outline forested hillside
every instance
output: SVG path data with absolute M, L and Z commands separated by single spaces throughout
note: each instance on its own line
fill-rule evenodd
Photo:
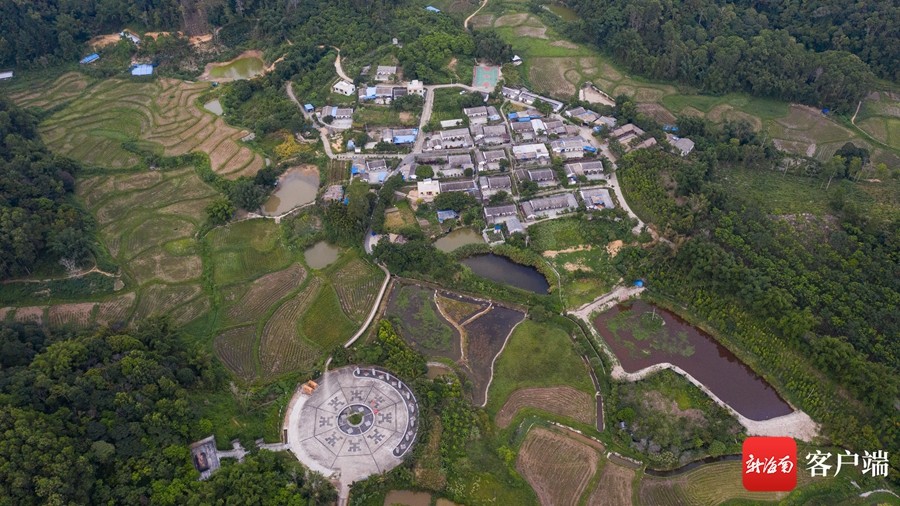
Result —
M 630 249 L 625 262 L 632 277 L 647 277 L 655 290 L 675 300 L 688 301 L 694 312 L 726 333 L 742 348 L 753 351 L 761 369 L 798 394 L 792 401 L 824 423 L 838 443 L 858 448 L 869 446 L 897 447 L 894 403 L 899 390 L 896 372 L 900 367 L 897 336 L 900 332 L 896 309 L 900 303 L 900 281 L 897 276 L 900 222 L 874 220 L 844 198 L 850 176 L 837 174 L 830 189 L 830 216 L 818 217 L 811 214 L 767 215 L 758 204 L 730 191 L 725 182 L 732 167 L 769 172 L 778 156 L 764 145 L 764 139 L 749 131 L 738 137 L 727 126 L 722 130 L 697 121 L 686 123 L 688 133 L 699 142 L 700 162 L 692 162 L 658 152 L 642 151 L 627 155 L 620 164 L 619 177 L 635 211 L 655 224 L 677 247 L 673 250 L 663 244 L 652 250 Z M 831 173 L 820 174 L 823 192 Z M 828 385 L 832 379 L 842 386 L 839 390 Z
M 78 336 L 53 336 L 34 326 L 0 327 L 0 401 L 0 504 L 149 504 L 193 504 L 210 504 L 227 496 L 229 504 L 306 504 L 309 497 L 334 498 L 332 486 L 316 475 L 308 475 L 293 456 L 266 452 L 248 457 L 242 465 L 227 465 L 209 481 L 197 482 L 187 446 L 193 439 L 206 436 L 211 430 L 208 421 L 199 420 L 189 398 L 191 392 L 221 386 L 208 357 L 181 346 L 181 338 L 165 320 L 148 321 L 124 335 L 105 330 Z
M 15 275 L 29 274 L 39 260 L 49 264 L 61 259 L 71 260 L 76 265 L 90 256 L 93 242 L 91 233 L 92 219 L 75 206 L 71 195 L 75 186 L 74 176 L 80 168 L 73 161 L 50 154 L 39 137 L 36 118 L 0 96 L 0 279 Z
M 713 94 L 738 91 L 848 111 L 872 88 L 874 75 L 895 80 L 900 76 L 900 31 L 895 20 L 900 16 L 900 9 L 895 2 L 794 2 L 725 2 L 714 0 L 697 0 L 685 2 L 659 2 L 655 0 L 573 0 L 569 3 L 581 16 L 572 26 L 575 35 L 605 49 L 630 70 L 658 79 L 674 79 Z
M 27 67 L 35 66 L 44 67 L 58 63 L 75 60 L 81 57 L 81 45 L 95 35 L 120 31 L 127 25 L 159 30 L 176 30 L 180 28 L 182 17 L 179 0 L 111 0 L 99 2 L 89 1 L 66 1 L 50 0 L 42 2 L 28 2 L 8 1 L 0 2 L 0 67 L 13 65 Z

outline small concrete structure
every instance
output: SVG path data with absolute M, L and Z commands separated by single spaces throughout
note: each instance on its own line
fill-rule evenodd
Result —
M 512 148 L 514 158 L 517 162 L 524 163 L 533 163 L 537 164 L 550 162 L 550 156 L 549 152 L 544 144 L 540 143 L 541 144 L 533 144 L 517 145 Z
M 407 94 L 415 94 L 421 96 L 425 96 L 425 90 L 424 85 L 421 81 L 417 80 L 411 80 L 407 85 Z
M 241 462 L 248 453 L 243 447 L 239 440 L 232 440 L 232 450 L 222 451 L 218 451 L 214 436 L 210 436 L 190 445 L 193 466 L 200 472 L 199 480 L 204 480 L 210 477 L 220 466 L 220 460 L 223 458 L 233 458 Z
M 140 64 L 134 65 L 131 69 L 131 76 L 147 76 L 152 75 L 154 70 L 153 65 L 147 64 Z
M 597 180 L 605 178 L 603 163 L 599 160 L 594 161 L 584 161 L 565 164 L 564 168 L 567 178 L 572 182 L 576 181 L 578 177 L 584 176 L 588 180 Z
M 329 202 L 342 201 L 344 196 L 344 189 L 342 185 L 332 185 L 328 187 L 323 195 L 323 202 Z
M 612 209 L 614 205 L 610 194 L 608 190 L 604 188 L 592 188 L 588 189 L 583 189 L 579 191 L 581 197 L 584 202 L 587 209 L 589 210 Z
M 680 152 L 681 156 L 686 156 L 693 150 L 694 146 L 694 142 L 690 139 L 676 136 L 668 132 L 666 135 L 668 142 Z
M 378 66 L 376 70 L 375 81 L 389 81 L 395 78 L 397 74 L 397 66 Z
M 518 212 L 515 204 L 506 204 L 505 205 L 489 206 L 485 207 L 484 210 L 485 221 L 488 225 L 492 225 L 505 222 L 513 218 L 517 219 Z
M 422 181 L 417 181 L 417 189 L 419 197 L 428 203 L 441 193 L 440 182 L 437 180 L 429 178 Z
M 356 87 L 353 83 L 343 80 L 339 80 L 333 85 L 332 90 L 336 93 L 347 96 L 352 96 L 356 91 Z
M 542 217 L 555 217 L 558 215 L 573 211 L 579 206 L 574 195 L 570 193 L 565 193 L 536 199 L 522 203 L 521 207 L 524 215 L 527 220 L 533 220 Z
M 0 72 L 0 80 L 8 80 L 13 78 L 14 76 L 14 72 L 12 71 L 4 71 Z

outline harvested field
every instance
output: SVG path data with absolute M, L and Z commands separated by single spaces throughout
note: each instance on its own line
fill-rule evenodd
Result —
M 76 72 L 69 72 L 61 76 L 54 81 L 50 81 L 30 87 L 27 91 L 12 93 L 9 97 L 19 105 L 25 107 L 36 107 L 44 109 L 70 99 L 80 94 L 89 84 L 88 78 L 83 74 Z
M 594 396 L 567 386 L 558 386 L 560 387 L 530 388 L 517 390 L 511 395 L 496 416 L 497 427 L 504 428 L 510 424 L 520 410 L 524 408 L 533 408 L 538 409 L 569 418 L 588 425 L 594 425 L 596 406 Z
M 136 310 L 132 318 L 136 321 L 141 320 L 152 315 L 170 315 L 174 309 L 179 308 L 199 295 L 203 291 L 199 285 L 175 285 L 155 284 L 141 290 Z
M 4 308 L 0 308 L 0 322 L 4 321 L 14 312 L 14 308 L 10 307 L 2 307 Z
M 487 397 L 487 391 L 491 378 L 493 363 L 503 347 L 513 328 L 524 319 L 524 313 L 513 309 L 499 306 L 495 307 L 465 326 L 466 336 L 466 346 L 465 369 L 470 373 L 474 385 L 473 400 L 476 405 L 485 405 Z
M 166 155 L 177 155 L 200 150 L 210 156 L 212 170 L 229 178 L 254 174 L 264 166 L 263 158 L 237 141 L 248 132 L 229 127 L 221 118 L 201 110 L 193 104 L 197 97 L 208 89 L 204 83 L 190 83 L 169 79 L 162 79 L 147 83 L 111 79 L 99 83 L 74 99 L 67 107 L 53 115 L 41 125 L 41 131 L 49 147 L 56 152 L 79 160 L 89 165 L 110 168 L 125 168 L 133 166 L 139 161 L 136 155 L 124 149 L 123 142 L 140 141 Z
M 298 333 L 297 323 L 317 295 L 321 286 L 320 278 L 312 277 L 305 289 L 279 307 L 266 324 L 262 333 L 259 346 L 259 361 L 262 374 L 269 377 L 288 372 L 309 368 L 320 355 L 320 350 L 310 343 L 302 339 Z
M 493 15 L 487 14 L 481 14 L 471 18 L 471 19 L 468 25 L 474 29 L 485 28 L 489 28 L 493 26 L 495 19 Z
M 249 325 L 228 330 L 216 337 L 214 343 L 214 348 L 217 356 L 229 370 L 237 376 L 245 380 L 252 380 L 256 375 L 254 351 L 256 344 L 256 336 L 255 325 Z
M 298 264 L 294 264 L 289 268 L 266 275 L 254 281 L 243 295 L 229 310 L 227 314 L 230 319 L 235 322 L 245 322 L 257 320 L 263 316 L 269 308 L 302 284 L 306 276 L 306 271 Z
M 45 320 L 44 313 L 47 308 L 42 306 L 41 307 L 34 306 L 30 307 L 21 307 L 17 308 L 13 317 L 14 321 L 21 323 L 34 323 L 40 325 L 44 324 Z
M 175 322 L 180 325 L 185 325 L 200 317 L 211 309 L 212 305 L 208 296 L 202 294 L 192 300 L 171 310 L 170 314 Z
M 639 497 L 642 504 L 678 504 L 717 505 L 732 500 L 757 501 L 774 502 L 785 498 L 788 493 L 762 492 L 750 492 L 744 489 L 741 478 L 742 463 L 738 461 L 728 461 L 704 465 L 682 474 L 667 478 L 660 478 L 644 475 L 640 484 Z M 808 473 L 799 472 L 798 477 L 798 488 L 811 480 Z
M 49 326 L 54 327 L 70 327 L 76 329 L 83 329 L 90 325 L 94 310 L 97 304 L 92 302 L 87 303 L 75 303 L 50 306 L 48 313 Z
M 673 114 L 660 105 L 655 103 L 641 103 L 637 105 L 637 110 L 645 115 L 654 119 L 663 125 L 667 124 L 671 125 L 676 123 L 676 118 Z
M 630 468 L 620 466 L 608 460 L 600 472 L 600 480 L 590 497 L 587 503 L 591 506 L 628 506 L 634 503 L 632 499 L 633 493 L 633 483 L 635 476 L 635 470 Z
M 557 96 L 572 96 L 576 91 L 576 85 L 566 79 L 566 71 L 570 69 L 577 68 L 577 58 L 571 57 L 542 57 L 538 58 L 531 58 L 530 62 L 529 75 L 531 81 L 534 85 L 536 91 L 546 93 Z
M 177 283 L 199 278 L 202 273 L 202 262 L 199 256 L 194 255 L 188 256 L 177 256 L 170 253 L 161 247 L 153 247 L 133 259 L 128 266 L 138 281 L 144 283 L 155 280 L 167 283 Z
M 106 302 L 100 303 L 97 310 L 96 321 L 98 324 L 116 327 L 122 326 L 127 322 L 129 314 L 136 298 L 136 293 L 128 293 Z
M 441 308 L 442 312 L 458 324 L 462 324 L 470 318 L 488 307 L 489 303 L 449 292 L 438 292 L 436 299 L 437 303 Z
M 241 281 L 253 279 L 274 271 L 286 268 L 292 261 L 290 253 L 281 243 L 279 226 L 270 220 L 255 219 L 237 223 L 213 231 L 206 237 L 213 249 L 212 254 L 214 269 L 213 280 L 220 286 L 226 286 Z
M 597 470 L 599 459 L 597 452 L 561 434 L 542 428 L 533 428 L 527 435 L 521 446 L 516 463 L 516 468 L 532 487 L 543 505 L 575 505 L 585 489 L 590 479 Z
M 361 324 L 370 311 L 380 288 L 384 280 L 384 273 L 379 269 L 363 260 L 357 258 L 352 260 L 333 273 L 332 278 L 340 302 L 340 306 L 344 313 L 355 323 Z

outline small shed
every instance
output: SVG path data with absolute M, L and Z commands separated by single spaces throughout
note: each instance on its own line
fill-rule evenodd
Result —
M 452 210 L 437 210 L 437 217 L 440 224 L 447 220 L 452 219 L 458 219 L 459 217 L 458 213 Z
M 435 7 L 428 5 L 430 6 L 425 7 L 425 10 L 435 13 L 440 13 L 441 11 Z
M 140 64 L 134 65 L 131 69 L 131 76 L 148 76 L 153 74 L 153 65 L 147 64 Z
M 14 71 L 0 71 L 0 80 L 7 80 L 12 79 L 14 75 Z
M 303 106 L 305 112 L 310 113 L 311 113 L 314 111 L 314 107 L 312 104 L 308 103 Z
M 81 59 L 79 63 L 82 64 L 89 64 L 94 62 L 100 59 L 100 55 L 97 53 L 93 53 Z

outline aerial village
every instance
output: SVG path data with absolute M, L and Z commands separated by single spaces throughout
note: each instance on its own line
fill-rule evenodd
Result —
M 417 80 L 405 81 L 398 66 L 364 66 L 354 83 L 345 75 L 332 84 L 333 93 L 356 98 L 358 106 L 387 108 L 395 101 L 414 94 L 425 99 L 418 127 L 403 126 L 364 127 L 367 142 L 359 146 L 350 133 L 356 123 L 354 107 L 304 104 L 304 114 L 316 124 L 331 158 L 350 161 L 350 176 L 378 186 L 397 173 L 407 182 L 402 192 L 414 210 L 433 204 L 438 194 L 461 191 L 474 197 L 482 205 L 481 216 L 485 225 L 481 238 L 489 244 L 501 243 L 516 233 L 527 235 L 527 227 L 537 222 L 562 216 L 579 210 L 596 211 L 614 208 L 624 202 L 615 177 L 616 159 L 628 152 L 643 149 L 665 149 L 685 157 L 694 149 L 693 140 L 677 136 L 677 126 L 665 125 L 669 145 L 659 146 L 657 140 L 632 123 L 622 124 L 614 116 L 601 114 L 583 105 L 570 106 L 558 100 L 539 95 L 523 87 L 505 87 L 499 67 L 478 64 L 474 69 L 473 86 L 458 84 L 427 86 Z M 460 108 L 457 117 L 431 122 L 434 94 L 450 92 L 479 95 L 481 105 Z M 451 230 L 460 218 L 459 213 L 448 209 L 432 208 L 434 218 L 451 226 L 431 229 L 433 238 Z M 596 97 L 597 109 L 613 110 L 614 99 L 587 82 L 581 96 Z M 332 184 L 323 195 L 326 202 L 343 200 L 345 186 Z M 384 239 L 403 242 L 403 235 L 391 234 Z M 516 55 L 511 62 L 519 65 L 523 60 Z

